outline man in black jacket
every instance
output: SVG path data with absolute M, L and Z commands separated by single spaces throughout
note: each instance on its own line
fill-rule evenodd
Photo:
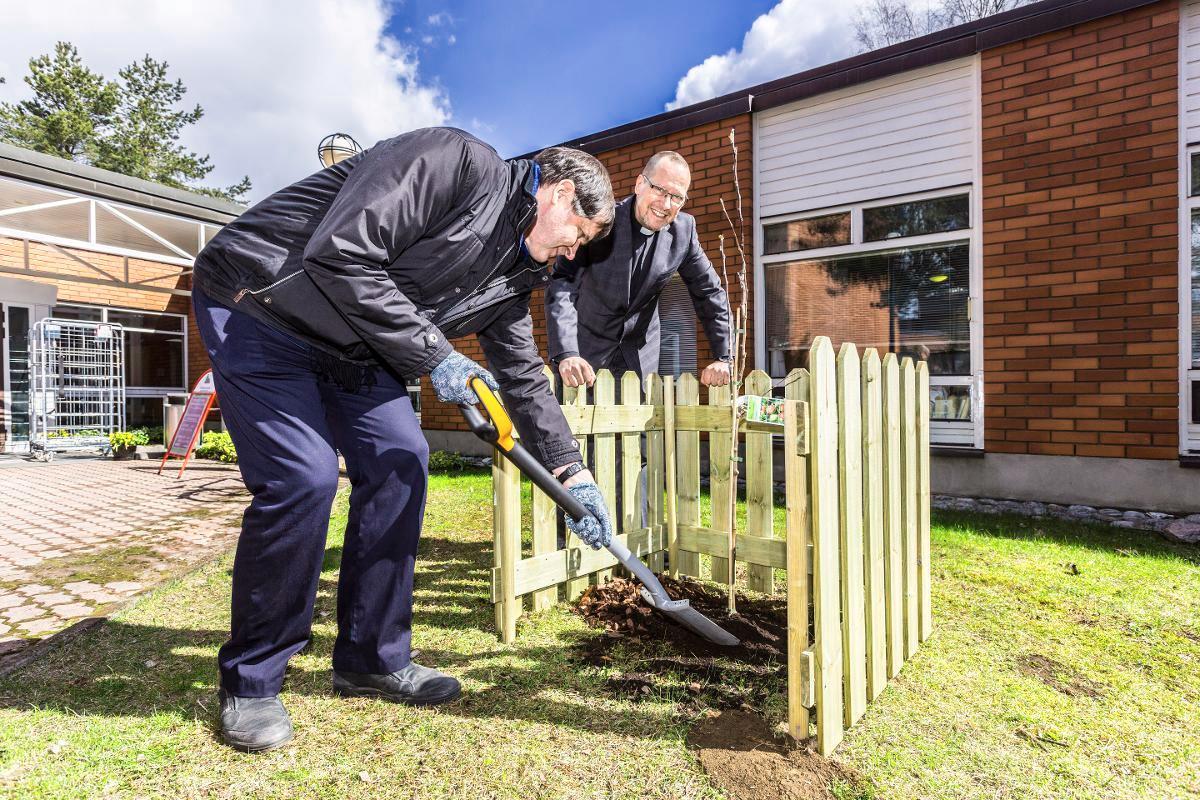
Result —
M 440 400 L 455 403 L 478 401 L 466 380 L 475 374 L 500 391 L 527 446 L 596 517 L 567 523 L 594 548 L 607 544 L 612 534 L 609 515 L 545 378 L 532 334 L 529 300 L 533 288 L 549 280 L 548 265 L 609 230 L 615 206 L 607 173 L 596 158 L 576 150 L 552 147 L 532 160 L 503 161 L 488 145 L 461 131 L 442 127 L 399 135 L 277 192 L 222 229 L 197 258 L 193 294 L 198 327 L 213 366 L 221 408 L 253 499 L 245 514 L 234 565 L 231 636 L 219 653 L 222 736 L 229 745 L 248 751 L 268 750 L 292 739 L 291 722 L 278 697 L 288 659 L 308 643 L 329 515 L 338 480 L 337 451 L 344 455 L 352 486 L 338 589 L 338 634 L 333 653 L 333 686 L 340 695 L 379 697 L 415 705 L 434 705 L 459 696 L 458 680 L 410 660 L 413 571 L 424 506 L 428 454 L 404 382 L 428 374 Z M 450 338 L 476 333 L 493 374 L 452 348 Z
M 701 371 L 700 378 L 705 385 L 725 385 L 730 381 L 731 327 L 727 296 L 713 267 L 699 243 L 694 217 L 681 211 L 692 179 L 685 158 L 670 150 L 652 155 L 636 180 L 634 194 L 617 204 L 612 236 L 580 248 L 576 257 L 561 257 L 545 296 L 550 356 L 566 386 L 592 385 L 596 370 L 607 368 L 618 374 L 630 369 L 641 377 L 658 371 L 660 346 L 658 303 L 662 289 L 677 274 L 683 279 L 716 359 Z

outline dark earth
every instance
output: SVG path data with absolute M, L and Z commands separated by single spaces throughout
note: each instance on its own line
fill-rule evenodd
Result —
M 712 782 L 731 798 L 808 800 L 812 798 L 834 798 L 833 787 L 852 791 L 863 783 L 858 775 L 810 750 L 807 740 L 798 744 L 785 735 L 777 736 L 760 712 L 769 700 L 786 694 L 786 603 L 783 598 L 737 597 L 737 615 L 728 615 L 726 594 L 715 587 L 687 578 L 676 580 L 664 575 L 659 577 L 672 599 L 688 599 L 692 606 L 741 640 L 737 647 L 725 647 L 711 643 L 654 611 L 642 600 L 637 583 L 620 578 L 585 590 L 575 609 L 593 627 L 605 630 L 605 635 L 589 638 L 578 646 L 577 655 L 587 663 L 607 670 L 623 664 L 635 669 L 617 672 L 607 680 L 610 692 L 633 701 L 666 696 L 676 700 L 682 713 L 699 717 L 687 739 Z

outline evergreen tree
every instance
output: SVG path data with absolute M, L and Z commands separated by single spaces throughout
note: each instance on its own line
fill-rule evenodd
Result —
M 13 104 L 0 102 L 0 138 L 12 144 L 68 159 L 89 162 L 94 157 L 98 140 L 111 125 L 119 100 L 119 87 L 84 66 L 75 47 L 67 42 L 58 42 L 53 56 L 43 55 L 29 60 L 30 73 L 24 81 L 33 90 L 33 98 Z
M 203 118 L 203 107 L 177 108 L 187 91 L 181 80 L 170 81 L 167 63 L 156 61 L 149 55 L 119 71 L 119 81 L 111 82 L 85 68 L 73 44 L 58 42 L 54 58 L 43 56 L 30 60 L 30 76 L 25 79 L 34 92 L 33 98 L 14 104 L 0 103 L 0 139 L 17 145 L 166 185 L 242 203 L 251 186 L 248 176 L 226 189 L 198 185 L 214 169 L 209 157 L 188 150 L 180 144 L 181 131 Z

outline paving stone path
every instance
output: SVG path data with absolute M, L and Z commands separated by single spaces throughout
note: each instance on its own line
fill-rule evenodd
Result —
M 96 459 L 39 464 L 31 462 L 9 463 L 0 468 L 0 656 L 67 627 L 81 618 L 106 613 L 152 586 L 234 546 L 248 496 L 235 466 L 195 461 L 178 480 L 173 469 L 156 476 L 157 462 L 118 462 Z

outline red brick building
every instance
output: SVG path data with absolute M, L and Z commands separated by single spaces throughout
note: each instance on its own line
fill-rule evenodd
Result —
M 620 193 L 628 192 L 645 158 L 658 149 L 678 149 L 694 166 L 690 205 L 711 260 L 719 264 L 718 235 L 731 233 L 718 202 L 736 205 L 729 131 L 735 129 L 745 225 L 740 231 L 752 249 L 752 362 L 778 380 L 804 361 L 814 334 L 928 359 L 931 370 L 935 492 L 1200 511 L 1200 426 L 1200 275 L 1186 230 L 1200 231 L 1200 112 L 1200 3 L 1190 1 L 1049 0 L 569 142 L 598 155 L 610 169 Z M 471 447 L 454 412 L 426 396 L 426 426 L 435 445 Z M 686 302 L 663 311 L 686 322 Z M 540 298 L 534 298 L 535 322 L 542 331 Z M 738 257 L 726 238 L 730 274 Z M 692 321 L 698 346 L 706 340 Z

